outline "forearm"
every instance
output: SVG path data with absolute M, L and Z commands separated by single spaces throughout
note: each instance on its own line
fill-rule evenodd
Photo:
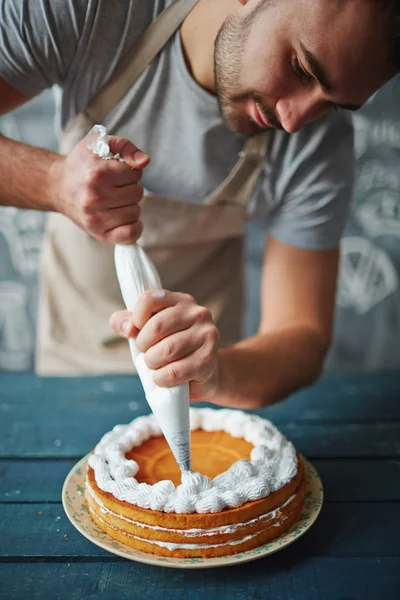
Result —
M 302 387 L 311 384 L 321 373 L 328 345 L 315 330 L 307 327 L 299 326 L 265 334 L 260 334 L 242 341 L 235 345 L 220 349 L 219 353 L 220 361 L 220 384 L 216 402 L 221 405 L 246 409 L 254 409 L 275 403 Z
M 55 195 L 56 183 L 59 176 L 59 166 L 64 159 L 59 154 L 11 140 L 0 135 L 0 205 L 6 205 L 21 208 L 49 211 L 56 211 L 56 200 Z

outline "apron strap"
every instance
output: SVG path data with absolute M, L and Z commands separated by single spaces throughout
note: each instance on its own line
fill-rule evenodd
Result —
M 248 139 L 239 155 L 239 159 L 229 176 L 218 186 L 216 190 L 207 197 L 204 204 L 234 204 L 240 206 L 246 211 L 248 205 L 253 195 L 267 155 L 273 133 L 273 131 L 269 130 Z
M 92 123 L 102 123 L 108 114 L 141 74 L 153 60 L 172 36 L 192 9 L 197 4 L 198 0 L 175 0 L 172 4 L 162 11 L 158 17 L 148 28 L 145 32 L 133 45 L 128 54 L 119 65 L 111 78 L 90 103 L 84 112 Z

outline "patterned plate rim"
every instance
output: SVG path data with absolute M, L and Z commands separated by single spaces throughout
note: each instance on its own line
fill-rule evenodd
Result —
M 80 533 L 94 544 L 111 553 L 127 559 L 147 564 L 172 568 L 184 568 L 188 569 L 211 568 L 233 565 L 252 561 L 277 552 L 291 544 L 303 535 L 314 523 L 318 517 L 323 503 L 323 488 L 321 480 L 315 468 L 305 457 L 301 456 L 305 468 L 306 480 L 306 491 L 301 514 L 295 524 L 285 533 L 271 542 L 257 548 L 231 556 L 211 558 L 179 558 L 159 556 L 138 551 L 115 540 L 102 531 L 92 522 L 84 501 L 84 491 L 86 467 L 89 456 L 88 454 L 75 464 L 65 479 L 62 491 L 62 503 L 67 516 L 71 523 Z M 77 510 L 75 506 L 79 508 L 79 515 Z

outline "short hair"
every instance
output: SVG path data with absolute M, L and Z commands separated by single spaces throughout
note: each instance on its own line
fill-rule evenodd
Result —
M 377 0 L 385 6 L 388 12 L 388 31 L 389 53 L 390 60 L 398 72 L 400 72 L 400 0 Z

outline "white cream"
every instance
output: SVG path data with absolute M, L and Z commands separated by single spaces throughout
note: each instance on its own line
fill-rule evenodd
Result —
M 251 452 L 250 460 L 240 460 L 233 464 L 228 470 L 211 480 L 207 477 L 198 473 L 188 472 L 182 474 L 182 484 L 176 487 L 171 481 L 160 481 L 153 485 L 138 482 L 135 478 L 139 468 L 135 461 L 126 459 L 125 454 L 151 437 L 161 435 L 161 430 L 154 415 L 139 417 L 127 425 L 118 425 L 103 437 L 88 460 L 89 464 L 94 470 L 97 485 L 104 491 L 123 501 L 145 508 L 167 512 L 184 513 L 211 513 L 240 506 L 246 502 L 266 497 L 271 493 L 280 489 L 296 475 L 298 466 L 295 448 L 270 422 L 260 417 L 235 410 L 223 409 L 219 410 L 191 408 L 190 413 L 190 425 L 192 430 L 201 429 L 208 431 L 225 431 L 234 437 L 243 438 L 254 446 Z
M 105 525 L 126 536 L 151 545 L 155 545 L 166 548 L 171 551 L 182 549 L 190 550 L 211 548 L 227 546 L 238 545 L 243 543 L 260 535 L 263 531 L 249 535 L 237 540 L 215 544 L 194 544 L 176 543 L 154 540 L 150 540 L 119 530 L 103 520 L 97 513 L 95 518 L 99 520 Z M 282 522 L 288 518 L 283 516 Z M 89 507 L 90 510 L 93 514 L 94 510 Z M 282 523 L 276 524 L 278 526 Z
M 238 530 L 256 523 L 268 522 L 276 518 L 277 514 L 295 499 L 295 495 L 292 495 L 285 503 L 273 510 L 260 516 L 247 521 L 227 525 L 214 528 L 202 529 L 197 528 L 183 529 L 168 528 L 160 526 L 151 525 L 130 519 L 109 509 L 104 504 L 88 483 L 86 485 L 87 489 L 94 501 L 99 507 L 101 512 L 122 520 L 146 530 L 150 530 L 181 534 L 187 537 L 195 537 L 210 536 L 218 534 L 229 534 L 234 533 Z

